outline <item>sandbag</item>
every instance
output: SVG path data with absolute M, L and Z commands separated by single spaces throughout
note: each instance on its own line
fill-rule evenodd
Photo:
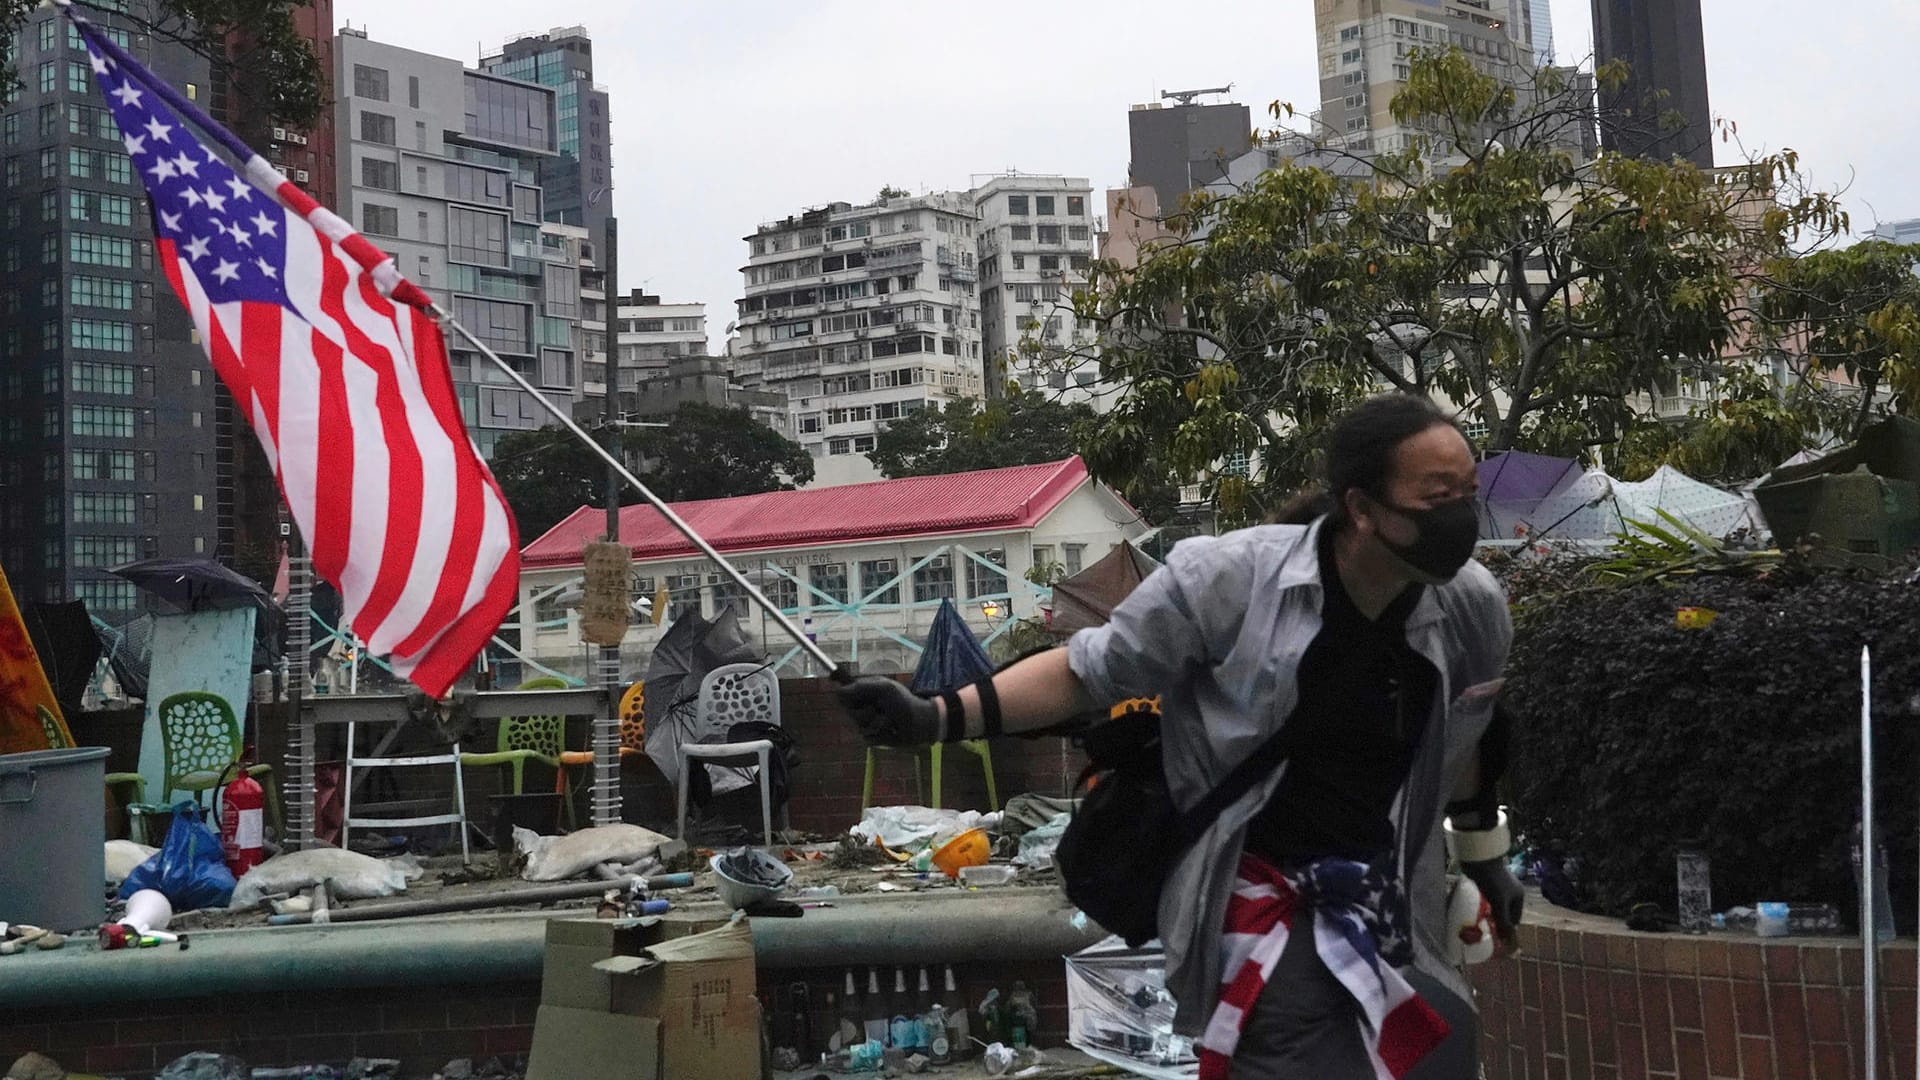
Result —
M 522 879 L 535 882 L 563 881 L 583 874 L 602 863 L 631 864 L 654 854 L 669 837 L 632 824 L 616 824 L 585 829 L 563 836 L 542 836 L 530 830 L 516 827 L 513 831 L 514 847 L 527 859 Z
M 105 863 L 105 885 L 118 885 L 138 867 L 157 854 L 159 849 L 132 841 L 115 839 L 108 841 L 104 845 Z
M 326 881 L 332 898 L 350 900 L 385 897 L 406 891 L 408 882 L 424 872 L 416 859 L 406 856 L 383 860 L 343 849 L 321 848 L 279 855 L 246 872 L 232 893 L 231 909 L 253 908 L 267 895 L 295 893 Z

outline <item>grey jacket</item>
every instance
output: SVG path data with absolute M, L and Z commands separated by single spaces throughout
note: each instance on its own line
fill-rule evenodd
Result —
M 1322 589 L 1316 540 L 1325 520 L 1310 526 L 1266 526 L 1184 541 L 1117 609 L 1108 625 L 1082 631 L 1070 641 L 1070 665 L 1096 703 L 1109 704 L 1131 697 L 1162 695 L 1164 766 L 1172 795 L 1182 806 L 1192 806 L 1284 723 L 1297 705 L 1297 665 L 1321 627 Z M 1446 906 L 1445 856 L 1439 823 L 1456 777 L 1469 761 L 1489 721 L 1512 635 L 1505 594 L 1485 568 L 1472 561 L 1450 584 L 1427 590 L 1407 621 L 1408 642 L 1441 674 L 1427 733 L 1396 807 L 1395 822 L 1414 926 L 1416 967 L 1470 1000 L 1464 979 L 1446 961 L 1440 945 Z M 1221 978 L 1221 932 L 1248 821 L 1273 797 L 1285 765 L 1226 811 L 1179 863 L 1164 892 L 1158 916 L 1179 1032 L 1198 1036 L 1213 1011 Z

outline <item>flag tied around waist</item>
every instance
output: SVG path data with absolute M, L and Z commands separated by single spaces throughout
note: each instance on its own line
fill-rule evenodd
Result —
M 506 500 L 464 428 L 442 332 L 428 295 L 400 275 L 389 258 L 70 8 L 64 8 L 85 46 L 129 157 L 150 197 L 156 257 L 194 324 L 212 365 L 257 436 L 320 576 L 341 592 L 344 618 L 373 654 L 390 656 L 393 669 L 433 696 L 442 696 L 491 636 L 515 602 L 519 565 L 517 530 Z M 196 126 L 235 158 L 238 171 L 193 133 Z

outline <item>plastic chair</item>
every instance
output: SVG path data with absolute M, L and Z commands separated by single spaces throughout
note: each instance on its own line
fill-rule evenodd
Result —
M 992 764 L 990 746 L 987 740 L 965 740 L 955 745 L 972 753 L 979 759 L 983 769 L 990 810 L 999 810 L 1000 804 L 997 795 L 997 784 Z M 929 748 L 930 770 L 932 775 L 931 799 L 926 805 L 936 809 L 942 806 L 944 744 L 936 743 Z M 890 747 L 869 747 L 866 753 L 865 770 L 862 797 L 862 814 L 871 804 L 877 751 L 903 749 Z M 916 795 L 921 791 L 920 759 L 916 750 L 914 755 Z
M 136 772 L 118 772 L 105 774 L 105 787 L 110 792 L 120 788 L 127 788 L 129 793 L 121 800 L 125 804 L 141 803 L 145 801 L 145 781 L 143 776 Z M 45 706 L 36 705 L 36 713 L 41 724 L 50 749 L 69 749 L 73 745 L 59 721 Z
M 476 767 L 506 765 L 512 769 L 512 794 L 523 794 L 525 763 L 531 759 L 556 770 L 555 790 L 562 794 L 569 829 L 577 824 L 566 765 L 580 762 L 565 760 L 564 740 L 565 716 L 502 717 L 498 725 L 495 751 L 484 753 L 461 753 L 460 765 Z M 544 676 L 524 681 L 514 689 L 521 691 L 567 689 L 568 683 L 558 677 Z M 585 764 L 591 764 L 591 753 L 586 753 Z
M 768 664 L 744 663 L 721 666 L 703 677 L 696 708 L 696 726 L 701 730 L 727 730 L 740 723 L 756 721 L 780 725 L 780 693 L 778 679 Z M 692 763 L 758 766 L 755 778 L 760 788 L 765 844 L 773 845 L 770 762 L 775 745 L 764 739 L 733 743 L 682 745 L 676 786 L 678 810 L 678 837 L 685 839 L 689 773 Z
M 169 797 L 172 791 L 190 791 L 196 795 L 217 789 L 239 759 L 243 747 L 240 723 L 231 705 L 219 695 L 194 690 L 169 696 L 159 706 L 163 748 L 163 795 Z M 286 834 L 272 765 L 254 764 L 246 767 L 247 775 L 262 782 L 267 796 L 267 807 L 279 836 Z

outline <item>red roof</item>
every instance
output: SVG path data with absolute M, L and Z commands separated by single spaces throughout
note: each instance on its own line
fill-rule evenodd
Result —
M 721 553 L 840 544 L 945 534 L 1031 528 L 1089 478 L 1084 463 L 1076 457 L 1055 463 L 670 504 L 681 518 Z M 524 548 L 522 562 L 527 568 L 580 565 L 583 545 L 605 534 L 604 509 L 584 506 Z M 648 504 L 622 507 L 620 522 L 621 538 L 641 561 L 697 555 L 697 551 Z

